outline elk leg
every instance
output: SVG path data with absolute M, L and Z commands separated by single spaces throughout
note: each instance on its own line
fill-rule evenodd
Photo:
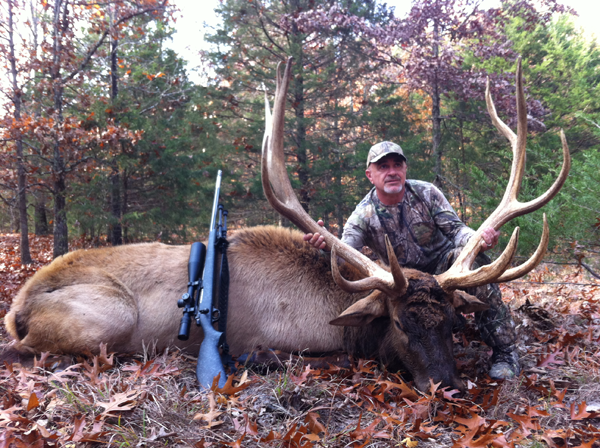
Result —
M 138 314 L 133 297 L 119 285 L 76 284 L 64 286 L 54 291 L 43 292 L 37 297 L 45 306 L 21 311 L 16 317 L 24 333 L 16 348 L 39 353 L 45 351 L 56 353 L 82 353 L 88 351 L 98 353 L 100 343 L 106 343 L 110 349 L 116 350 L 127 345 L 136 327 Z

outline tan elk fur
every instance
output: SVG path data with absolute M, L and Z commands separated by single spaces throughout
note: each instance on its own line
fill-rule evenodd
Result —
M 162 349 L 173 344 L 197 353 L 202 331 L 193 324 L 189 342 L 183 343 L 176 339 L 182 312 L 175 303 L 186 290 L 189 246 L 170 246 L 158 243 L 152 243 L 88 250 L 79 250 L 58 258 L 35 274 L 20 291 L 5 319 L 7 330 L 17 341 L 16 349 L 39 353 L 43 351 L 70 353 L 98 350 L 100 343 L 107 343 L 110 349 L 122 352 L 140 352 L 149 347 Z M 228 339 L 232 353 L 238 355 L 258 347 L 291 350 L 330 351 L 343 348 L 343 328 L 328 324 L 361 295 L 344 293 L 333 283 L 328 261 L 315 250 L 303 242 L 301 233 L 287 229 L 267 226 L 240 230 L 231 237 L 228 251 L 231 276 Z

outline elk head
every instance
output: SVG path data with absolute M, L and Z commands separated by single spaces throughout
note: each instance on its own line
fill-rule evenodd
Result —
M 541 241 L 536 251 L 529 260 L 516 268 L 508 268 L 515 253 L 519 229 L 515 230 L 504 252 L 491 264 L 475 270 L 469 269 L 479 251 L 484 227 L 492 227 L 497 230 L 505 223 L 516 217 L 539 209 L 556 195 L 565 181 L 570 167 L 570 158 L 565 136 L 561 133 L 564 162 L 560 174 L 552 186 L 542 196 L 522 204 L 517 199 L 525 164 L 527 121 L 520 60 L 517 69 L 517 99 L 518 125 L 516 134 L 498 118 L 489 91 L 489 80 L 486 92 L 486 100 L 489 113 L 495 126 L 510 141 L 513 151 L 513 161 L 509 183 L 501 203 L 469 241 L 449 270 L 439 275 L 430 275 L 400 266 L 388 238 L 386 237 L 387 253 L 390 265 L 388 269 L 383 268 L 321 227 L 304 211 L 291 186 L 285 166 L 283 146 L 285 101 L 291 74 L 291 57 L 282 76 L 280 65 L 277 70 L 277 82 L 273 116 L 266 98 L 266 127 L 263 141 L 262 164 L 262 181 L 265 195 L 274 209 L 307 233 L 320 233 L 331 250 L 331 261 L 333 278 L 339 287 L 350 293 L 371 292 L 347 309 L 330 324 L 349 326 L 366 326 L 381 318 L 387 321 L 381 351 L 385 352 L 383 358 L 398 358 L 412 374 L 419 389 L 428 390 L 431 380 L 462 389 L 452 354 L 452 327 L 456 311 L 469 313 L 486 309 L 487 305 L 460 289 L 519 278 L 533 269 L 541 260 L 547 247 L 549 231 L 545 216 Z M 363 278 L 351 282 L 341 276 L 338 266 L 338 257 L 358 270 Z

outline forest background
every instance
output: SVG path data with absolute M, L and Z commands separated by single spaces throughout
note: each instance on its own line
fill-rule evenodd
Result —
M 283 222 L 265 201 L 260 184 L 260 150 L 264 126 L 264 90 L 273 95 L 276 64 L 294 56 L 294 75 L 288 98 L 285 147 L 289 173 L 303 206 L 339 235 L 346 218 L 370 187 L 364 175 L 366 155 L 372 143 L 388 139 L 401 144 L 409 160 L 409 177 L 435 182 L 451 201 L 461 218 L 475 229 L 496 206 L 506 187 L 512 158 L 509 144 L 494 128 L 485 110 L 483 94 L 487 77 L 501 118 L 515 128 L 514 72 L 518 55 L 522 58 L 529 113 L 528 165 L 520 199 L 525 201 L 541 194 L 556 177 L 562 163 L 559 130 L 565 131 L 574 165 L 561 193 L 541 210 L 505 225 L 503 239 L 516 224 L 522 227 L 519 249 L 528 256 L 540 237 L 542 212 L 547 213 L 552 237 L 546 261 L 524 280 L 500 284 L 504 299 L 511 306 L 518 330 L 518 347 L 524 369 L 518 380 L 499 383 L 487 377 L 490 352 L 471 322 L 454 339 L 457 363 L 470 388 L 463 398 L 434 385 L 428 394 L 413 390 L 409 379 L 366 360 L 356 360 L 350 368 L 316 368 L 288 361 L 280 371 L 241 369 L 223 388 L 209 393 L 197 391 L 195 360 L 179 352 L 114 356 L 102 348 L 100 356 L 71 358 L 66 370 L 58 357 L 45 353 L 30 366 L 6 362 L 0 369 L 0 446 L 70 446 L 87 442 L 126 446 L 364 446 L 449 447 L 498 446 L 599 448 L 600 303 L 597 284 L 600 243 L 600 140 L 599 51 L 597 41 L 577 28 L 573 11 L 554 0 L 503 0 L 496 4 L 475 0 L 415 0 L 411 8 L 396 15 L 382 3 L 371 1 L 282 0 L 224 0 L 217 5 L 218 24 L 204 29 L 205 40 L 187 42 L 198 51 L 189 63 L 170 42 L 178 27 L 178 3 L 165 0 L 3 0 L 0 4 L 0 90 L 0 318 L 4 316 L 20 285 L 45 263 L 73 248 L 141 241 L 190 242 L 206 236 L 216 172 L 225 171 L 221 198 L 230 212 L 230 228 Z M 11 343 L 0 325 L 0 351 Z
M 65 253 L 75 238 L 116 245 L 136 241 L 190 242 L 206 235 L 216 171 L 224 170 L 223 200 L 230 213 L 230 227 L 283 222 L 265 201 L 260 184 L 260 152 L 264 123 L 264 89 L 273 94 L 276 64 L 291 55 L 295 59 L 286 126 L 286 153 L 290 175 L 304 208 L 340 235 L 346 218 L 370 187 L 363 173 L 368 147 L 381 140 L 400 142 L 409 160 L 409 177 L 434 182 L 442 189 L 464 221 L 475 229 L 495 207 L 506 186 L 512 155 L 507 141 L 494 129 L 485 109 L 483 95 L 487 77 L 500 115 L 514 127 L 514 74 L 516 57 L 522 56 L 530 119 L 527 167 L 521 200 L 535 198 L 551 184 L 561 166 L 559 130 L 564 128 L 574 162 L 570 177 L 559 195 L 542 210 L 548 215 L 551 231 L 550 252 L 568 258 L 596 253 L 600 244 L 600 142 L 599 51 L 597 42 L 574 24 L 574 11 L 554 0 L 505 0 L 493 8 L 474 0 L 419 0 L 401 17 L 379 1 L 221 1 L 217 7 L 218 27 L 206 30 L 206 42 L 199 46 L 199 72 L 190 77 L 186 61 L 169 45 L 176 28 L 177 2 L 152 0 L 91 2 L 9 0 L 1 4 L 0 56 L 5 73 L 2 80 L 0 163 L 0 233 L 20 232 L 22 263 L 30 261 L 28 235 L 54 233 L 54 257 Z M 507 235 L 516 224 L 522 227 L 520 251 L 531 252 L 539 237 L 542 211 L 514 220 L 502 234 Z

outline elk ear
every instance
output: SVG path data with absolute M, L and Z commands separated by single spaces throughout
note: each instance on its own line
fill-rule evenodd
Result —
M 463 291 L 457 290 L 453 292 L 452 299 L 452 304 L 455 309 L 460 312 L 466 314 L 474 312 L 483 311 L 489 309 L 490 305 L 483 302 L 476 298 L 476 297 Z
M 367 325 L 377 318 L 389 315 L 386 303 L 386 295 L 380 291 L 376 290 L 365 298 L 359 300 L 345 310 L 335 319 L 329 322 L 331 325 L 348 326 L 363 326 Z

